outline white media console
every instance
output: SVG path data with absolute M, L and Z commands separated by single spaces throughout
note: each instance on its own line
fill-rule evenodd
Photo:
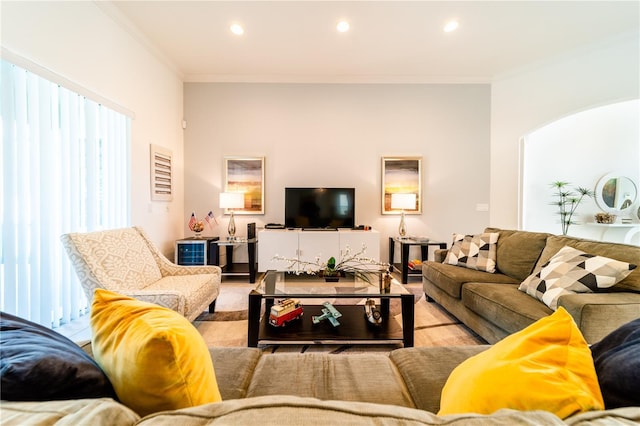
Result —
M 260 247 L 258 253 L 258 271 L 263 272 L 270 270 L 287 270 L 288 262 L 272 260 L 277 255 L 292 259 L 297 259 L 304 261 L 315 262 L 316 257 L 320 257 L 320 262 L 324 264 L 332 255 L 339 262 L 342 253 L 348 246 L 353 254 L 361 250 L 363 243 L 366 247 L 365 257 L 380 261 L 380 235 L 378 231 L 372 230 L 358 230 L 342 229 L 336 230 L 265 229 L 258 232 L 258 238 Z

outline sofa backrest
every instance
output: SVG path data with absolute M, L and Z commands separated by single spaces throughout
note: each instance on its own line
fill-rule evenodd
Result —
M 496 259 L 496 267 L 498 271 L 510 277 L 521 281 L 531 274 L 545 246 L 547 239 L 551 234 L 544 233 L 514 230 L 506 230 L 488 227 L 484 231 L 490 233 L 498 232 L 500 234 L 497 242 Z
M 640 292 L 640 247 L 624 244 L 589 240 L 572 237 L 551 235 L 547 239 L 545 247 L 536 265 L 536 270 L 542 267 L 554 255 L 565 246 L 569 246 L 593 255 L 602 256 L 637 265 L 637 267 L 631 274 L 621 281 L 610 290 L 618 290 Z
M 63 235 L 62 240 L 85 291 L 91 300 L 95 288 L 99 287 L 114 291 L 133 290 L 142 289 L 148 285 L 162 278 L 158 265 L 146 241 L 135 227 L 87 233 L 74 233 Z

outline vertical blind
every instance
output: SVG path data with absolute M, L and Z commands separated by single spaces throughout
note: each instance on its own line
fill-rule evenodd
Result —
M 82 96 L 15 65 L 3 60 L 0 79 L 1 95 L 0 112 L 1 140 L 0 206 L 2 241 L 0 249 L 0 310 L 55 328 L 87 313 L 87 301 L 60 241 L 62 233 L 81 232 L 128 226 L 129 222 L 129 168 L 130 118 Z

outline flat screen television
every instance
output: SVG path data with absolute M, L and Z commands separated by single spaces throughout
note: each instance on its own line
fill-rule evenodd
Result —
M 355 224 L 355 188 L 285 188 L 285 227 L 290 228 L 353 228 Z

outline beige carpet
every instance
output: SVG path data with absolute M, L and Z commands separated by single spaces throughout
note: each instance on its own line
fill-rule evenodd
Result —
M 248 294 L 254 286 L 246 283 L 226 283 L 222 282 L 221 291 L 216 303 L 216 309 L 214 314 L 204 314 L 197 318 L 194 323 L 208 345 L 222 347 L 241 347 L 247 345 L 247 314 Z M 486 344 L 483 340 L 436 304 L 426 302 L 421 283 L 409 283 L 405 287 L 416 296 L 415 313 L 414 345 L 418 347 L 429 346 L 469 345 Z M 354 353 L 366 351 L 387 352 L 399 346 L 393 345 L 268 345 L 260 347 L 266 352 L 315 352 Z M 390 308 L 392 317 L 401 325 L 402 321 L 399 304 L 395 307 L 393 303 Z

